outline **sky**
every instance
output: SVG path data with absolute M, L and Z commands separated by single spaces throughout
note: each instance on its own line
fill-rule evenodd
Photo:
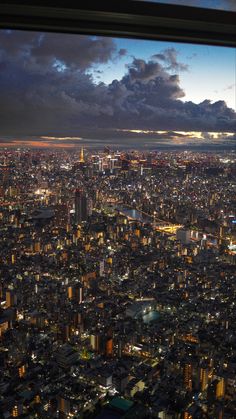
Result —
M 178 5 L 191 6 L 207 8 L 222 10 L 231 11 L 236 11 L 236 1 L 234 0 L 149 0 L 149 1 L 157 3 L 177 4 Z M 144 0 L 139 0 L 142 1 Z
M 236 50 L 231 48 L 118 38 L 8 30 L 0 30 L 0 144 L 5 147 L 22 145 L 70 147 L 84 143 L 89 146 L 96 146 L 109 143 L 119 146 L 151 146 L 165 144 L 225 144 L 234 145 L 236 126 Z

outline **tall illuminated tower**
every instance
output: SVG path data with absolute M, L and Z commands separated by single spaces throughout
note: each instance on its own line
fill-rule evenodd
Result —
M 80 157 L 79 161 L 80 163 L 84 163 L 85 162 L 84 157 L 84 150 L 82 146 L 80 153 Z

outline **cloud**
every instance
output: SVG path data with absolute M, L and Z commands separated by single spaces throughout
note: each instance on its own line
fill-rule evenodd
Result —
M 121 56 L 125 56 L 127 54 L 127 50 L 123 48 L 121 48 L 118 53 L 120 57 Z
M 166 66 L 165 68 L 168 70 L 179 71 L 187 71 L 189 68 L 190 67 L 186 64 L 178 62 L 177 57 L 178 53 L 175 48 L 170 48 L 166 49 L 161 53 L 153 55 L 152 59 L 163 61 Z
M 72 149 L 82 145 L 86 148 L 99 149 L 104 147 L 104 145 L 108 145 L 118 149 L 138 149 L 166 149 L 173 147 L 186 149 L 186 148 L 199 150 L 204 149 L 220 150 L 228 148 L 232 150 L 232 145 L 236 139 L 236 135 L 232 133 L 206 132 L 192 132 L 170 131 L 157 131 L 125 130 L 107 130 L 103 132 L 103 138 L 93 138 L 94 132 L 92 134 L 91 138 L 80 138 L 79 140 L 75 137 L 68 138 L 52 137 L 26 137 L 22 138 L 6 137 L 1 137 L 1 147 L 18 147 L 49 148 L 61 148 Z M 101 135 L 98 129 L 98 135 Z
M 191 60 L 196 57 L 197 57 L 197 53 L 193 53 L 189 56 L 187 56 L 188 61 L 189 60 Z
M 125 54 L 125 50 L 121 50 L 117 52 L 115 44 L 112 38 L 82 36 L 71 34 L 53 34 L 33 32 L 29 32 L 8 30 L 1 30 L 0 57 L 9 59 L 8 61 L 13 62 L 17 59 L 30 70 L 45 73 L 52 70 L 53 66 L 56 67 L 61 64 L 63 68 L 77 69 L 84 70 L 95 64 L 107 63 L 112 58 Z
M 164 74 L 162 67 L 159 63 L 155 63 L 154 61 L 150 61 L 147 63 L 142 59 L 138 59 L 134 57 L 133 62 L 127 66 L 129 71 L 128 75 L 131 81 L 137 81 L 139 80 L 147 82 L 151 80 L 153 80 L 162 73 Z
M 226 91 L 227 90 L 231 90 L 235 88 L 235 83 L 232 84 L 227 86 L 224 90 Z
M 223 131 L 236 131 L 236 113 L 222 101 L 212 103 L 208 99 L 199 104 L 184 101 L 185 93 L 181 87 L 178 72 L 186 68 L 185 64 L 178 62 L 177 53 L 173 48 L 164 51 L 148 61 L 134 57 L 126 69 L 126 74 L 119 80 L 113 80 L 111 84 L 95 83 L 90 73 L 100 70 L 96 66 L 100 63 L 108 63 L 125 54 L 125 51 L 117 50 L 114 40 L 107 38 L 102 38 L 64 34 L 44 34 L 14 31 L 1 31 L 0 56 L 0 135 L 13 136 L 23 135 L 57 137 L 110 138 L 121 129 L 132 130 Z M 123 137 L 128 136 L 128 132 L 123 131 Z

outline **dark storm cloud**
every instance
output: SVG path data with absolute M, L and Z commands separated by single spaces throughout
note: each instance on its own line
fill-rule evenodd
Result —
M 29 69 L 39 72 L 41 69 L 44 72 L 52 69 L 50 68 L 58 63 L 72 69 L 86 69 L 92 65 L 106 62 L 115 55 L 124 55 L 125 51 L 117 52 L 114 42 L 111 38 L 81 36 L 70 34 L 51 34 L 16 31 L 1 31 L 0 56 L 5 57 L 11 61 L 18 60 Z
M 155 79 L 156 77 L 164 74 L 163 68 L 160 64 L 153 61 L 149 61 L 147 64 L 143 59 L 138 59 L 134 58 L 132 63 L 131 64 L 127 66 L 129 70 L 128 73 L 129 79 L 133 81 L 137 81 L 139 80 L 147 82 L 147 81 Z
M 115 80 L 107 86 L 103 83 L 96 84 L 89 72 L 91 69 L 99 71 L 96 67 L 99 63 L 105 63 L 125 54 L 125 50 L 117 50 L 113 39 L 59 34 L 44 34 L 2 30 L 0 48 L 0 135 L 73 135 L 86 137 L 88 132 L 91 139 L 98 134 L 102 139 L 119 129 L 222 131 L 232 131 L 236 129 L 235 112 L 222 101 L 211 103 L 208 99 L 199 104 L 183 101 L 185 94 L 181 87 L 178 74 L 173 74 L 173 71 L 184 70 L 186 66 L 177 60 L 177 52 L 172 48 L 164 51 L 149 62 L 135 57 L 127 68 L 127 72 L 121 80 Z
M 177 52 L 174 48 L 168 48 L 161 53 L 153 55 L 152 59 L 160 60 L 164 62 L 165 67 L 167 70 L 180 71 L 187 71 L 189 67 L 186 64 L 178 62 L 177 57 L 178 53 Z

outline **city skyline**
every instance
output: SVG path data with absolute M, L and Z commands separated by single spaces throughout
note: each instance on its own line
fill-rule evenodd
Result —
M 63 34 L 1 30 L 0 35 L 0 85 L 1 89 L 0 108 L 1 127 L 0 134 L 1 146 L 72 147 L 83 144 L 88 147 L 101 147 L 102 143 L 121 148 L 149 148 L 175 146 L 234 147 L 236 125 L 235 100 L 235 49 L 218 47 L 163 42 Z
M 136 419 L 233 419 L 236 412 L 236 318 L 235 305 L 236 225 L 235 202 L 236 177 L 234 152 L 150 151 L 117 152 L 106 147 L 101 151 L 79 149 L 75 150 L 38 150 L 23 148 L 0 150 L 0 360 L 2 373 L 0 379 L 0 416 L 5 418 L 50 419 Z

